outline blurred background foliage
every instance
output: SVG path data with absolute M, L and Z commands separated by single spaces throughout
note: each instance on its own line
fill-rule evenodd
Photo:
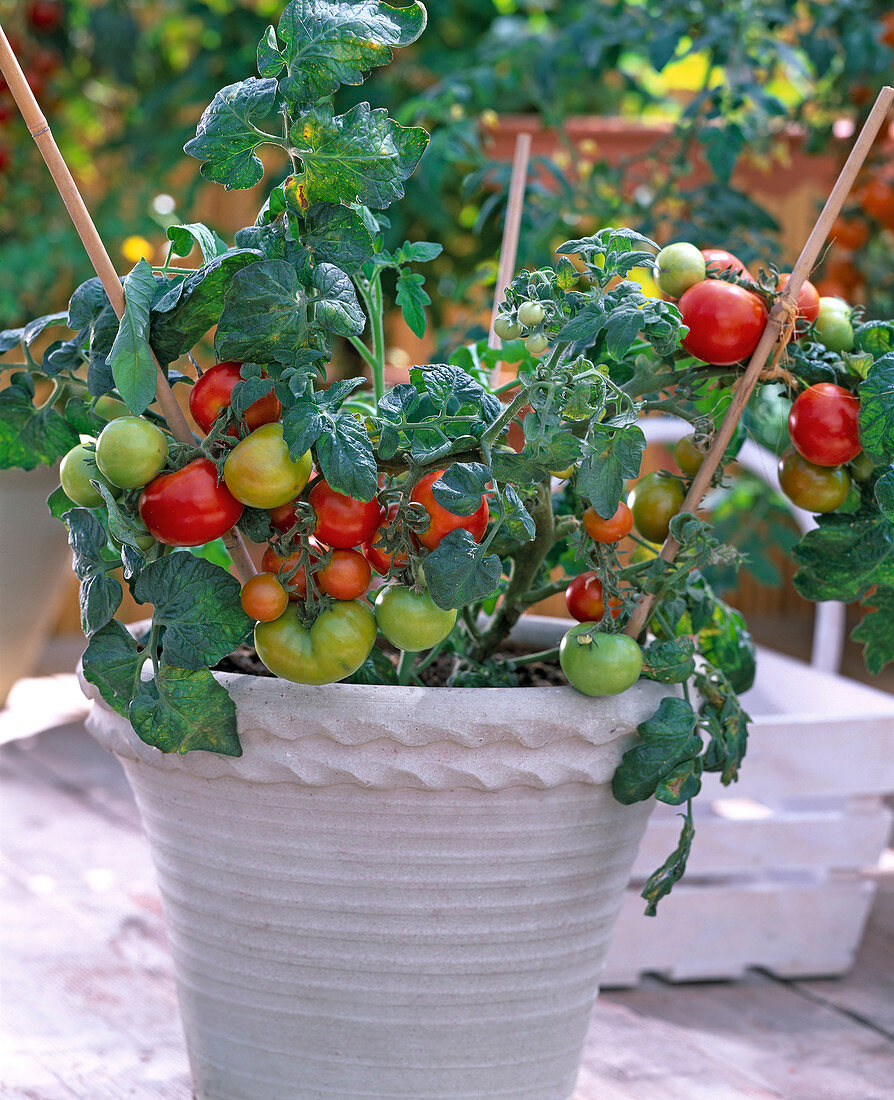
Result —
M 730 248 L 747 263 L 776 259 L 780 226 L 737 176 L 743 160 L 769 165 L 791 125 L 802 128 L 804 148 L 818 156 L 836 150 L 835 127 L 860 120 L 881 84 L 894 78 L 894 15 L 887 0 L 729 0 L 722 5 L 690 0 L 441 0 L 430 4 L 430 29 L 361 89 L 342 89 L 343 109 L 362 96 L 387 107 L 401 122 L 426 125 L 434 135 L 422 169 L 393 213 L 393 237 L 441 240 L 445 252 L 435 264 L 434 316 L 445 342 L 474 329 L 494 278 L 509 165 L 493 161 L 503 115 L 529 115 L 558 137 L 546 142 L 551 158 L 532 165 L 519 262 L 538 265 L 558 242 L 610 223 L 630 224 L 664 242 L 678 238 Z M 257 40 L 282 9 L 282 0 L 0 0 L 0 17 L 65 155 L 79 179 L 116 263 L 125 271 L 144 253 L 160 261 L 166 224 L 213 216 L 219 209 L 181 148 L 216 89 L 254 73 Z M 6 89 L 0 91 L 0 327 L 64 306 L 71 289 L 91 271 Z M 894 168 L 890 150 L 880 144 L 826 256 L 823 289 L 865 303 L 870 316 L 894 313 Z M 575 121 L 593 115 L 667 130 L 657 146 L 608 161 L 597 142 L 574 132 Z

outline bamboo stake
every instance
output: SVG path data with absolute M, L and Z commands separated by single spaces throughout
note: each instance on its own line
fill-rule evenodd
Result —
M 885 121 L 894 100 L 894 87 L 882 88 L 841 172 L 795 264 L 783 291 L 772 307 L 766 327 L 738 385 L 719 429 L 681 507 L 681 512 L 695 513 L 720 463 L 746 405 L 770 356 L 775 366 L 783 352 L 796 314 L 795 300 L 807 276 L 817 261 L 819 254 L 869 152 L 875 137 Z M 636 639 L 642 633 L 656 596 L 647 592 L 640 597 L 624 633 Z M 680 545 L 669 534 L 658 556 L 668 562 L 673 562 Z
M 500 339 L 494 331 L 494 324 L 507 287 L 512 277 L 516 262 L 531 145 L 531 134 L 521 132 L 516 138 L 501 248 L 493 302 L 491 322 L 487 345 L 492 350 L 500 347 Z M 491 379 L 492 384 L 496 384 L 500 370 L 495 366 Z
M 24 120 L 46 164 L 119 321 L 124 312 L 125 302 L 123 287 L 77 186 L 57 145 L 47 122 L 25 77 L 4 31 L 0 25 L 0 68 Z M 194 446 L 195 438 L 160 365 L 156 359 L 157 381 L 157 400 L 171 432 L 179 442 Z M 247 552 L 241 533 L 234 527 L 224 535 L 224 542 L 243 581 L 257 572 Z

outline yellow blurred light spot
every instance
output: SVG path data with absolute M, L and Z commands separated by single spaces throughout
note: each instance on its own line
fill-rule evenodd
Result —
M 462 120 L 465 116 L 465 110 L 461 104 L 455 103 L 450 108 L 449 115 L 452 120 Z
M 629 271 L 627 278 L 639 284 L 642 289 L 644 294 L 648 297 L 660 299 L 662 296 L 660 289 L 654 279 L 652 273 L 649 269 L 641 267 L 635 267 Z
M 499 119 L 497 112 L 492 109 L 485 109 L 479 116 L 482 127 L 483 126 L 490 129 L 494 128 L 498 125 Z
M 146 258 L 151 260 L 154 250 L 152 245 L 145 237 L 137 235 L 133 235 L 126 238 L 123 243 L 121 248 L 121 252 L 124 258 L 129 262 L 135 264 L 141 259 Z

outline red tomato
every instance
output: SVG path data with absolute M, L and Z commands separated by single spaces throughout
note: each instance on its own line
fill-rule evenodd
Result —
M 751 274 L 742 262 L 733 254 L 723 249 L 717 248 L 701 249 L 702 254 L 705 259 L 708 271 L 717 275 L 730 267 L 736 273 L 751 279 Z
M 289 598 L 279 579 L 273 573 L 264 572 L 251 577 L 243 586 L 240 593 L 240 602 L 247 615 L 257 621 L 268 622 L 280 617 L 288 606 Z
M 819 315 L 819 292 L 812 282 L 805 280 L 796 298 L 798 313 L 795 324 L 795 333 L 804 332 L 809 324 L 815 322 Z M 791 273 L 783 273 L 779 277 L 778 288 L 780 292 L 786 285 Z
M 602 519 L 591 506 L 584 511 L 582 518 L 583 525 L 589 536 L 595 541 L 601 543 L 617 543 L 631 531 L 633 524 L 632 512 L 625 502 L 620 502 L 613 516 L 608 519 Z
M 64 19 L 64 7 L 61 0 L 31 0 L 27 7 L 28 20 L 33 30 L 38 33 L 50 33 L 60 28 Z
M 331 560 L 314 575 L 321 590 L 336 599 L 341 601 L 357 599 L 368 590 L 372 575 L 371 566 L 362 553 L 352 549 L 337 549 L 332 551 Z
M 362 502 L 333 490 L 325 480 L 316 482 L 307 499 L 316 513 L 315 537 L 328 546 L 339 549 L 350 549 L 358 546 L 371 538 L 380 523 L 381 505 L 375 496 L 370 502 Z
M 894 183 L 882 178 L 875 178 L 868 183 L 862 192 L 860 198 L 861 206 L 864 212 L 889 229 L 894 229 Z
M 277 576 L 286 589 L 290 600 L 294 602 L 307 596 L 307 582 L 303 565 L 290 577 L 285 577 L 298 567 L 301 558 L 300 551 L 286 556 L 280 556 L 273 547 L 268 545 L 264 552 L 261 562 L 261 569 Z M 316 555 L 312 554 L 312 560 L 316 560 Z
M 390 507 L 386 518 L 383 511 L 377 530 L 370 539 L 363 543 L 362 550 L 364 555 L 374 569 L 383 576 L 387 575 L 392 567 L 398 570 L 406 567 L 409 559 L 406 554 L 399 554 L 396 558 L 384 550 L 379 541 L 383 529 L 392 521 L 398 510 L 398 506 L 395 504 Z
M 300 502 L 300 497 L 296 499 L 278 507 L 269 509 L 270 523 L 275 529 L 285 533 L 291 529 L 297 521 L 296 505 Z
M 858 429 L 860 403 L 858 397 L 846 389 L 831 383 L 822 382 L 811 386 L 798 396 L 791 408 L 788 423 L 789 433 L 792 443 L 800 455 L 812 464 L 825 467 L 839 466 L 854 459 L 861 451 Z
M 224 361 L 213 366 L 200 377 L 190 391 L 189 400 L 189 410 L 199 428 L 205 433 L 209 432 L 218 414 L 230 405 L 233 387 L 241 380 L 240 363 L 232 361 Z M 265 424 L 277 421 L 281 414 L 281 404 L 272 391 L 255 402 L 246 410 L 244 419 L 248 429 L 252 431 Z M 235 427 L 231 427 L 227 434 L 236 435 Z
M 685 292 L 679 300 L 678 307 L 684 323 L 690 330 L 681 345 L 693 356 L 708 363 L 722 366 L 735 364 L 749 357 L 756 347 L 766 324 L 767 314 L 764 304 L 760 297 L 736 285 L 713 279 L 709 279 L 695 285 Z
M 830 240 L 849 251 L 855 251 L 863 247 L 869 239 L 869 227 L 864 220 L 857 218 L 845 218 L 840 216 L 834 221 L 830 236 Z
M 223 483 L 218 483 L 218 474 L 215 466 L 207 457 L 194 460 L 179 470 L 159 475 L 146 486 L 140 495 L 138 506 L 140 515 L 148 531 L 157 540 L 167 545 L 190 546 L 205 544 L 221 536 L 239 521 L 244 506 L 235 499 Z
M 570 615 L 579 622 L 597 622 L 604 616 L 605 610 L 602 585 L 595 572 L 589 571 L 574 577 L 567 587 L 565 593 L 565 603 Z
M 480 542 L 486 530 L 489 517 L 489 510 L 486 498 L 482 495 L 480 507 L 469 516 L 456 515 L 439 504 L 434 498 L 432 485 L 444 474 L 445 470 L 438 470 L 425 475 L 416 485 L 411 494 L 411 501 L 421 504 L 429 514 L 430 520 L 428 528 L 418 535 L 420 543 L 430 550 L 435 549 L 450 531 L 462 528 L 468 530 L 476 542 Z

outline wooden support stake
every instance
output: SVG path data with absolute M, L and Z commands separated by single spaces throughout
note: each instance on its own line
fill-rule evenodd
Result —
M 31 135 L 40 151 L 118 319 L 124 314 L 125 300 L 121 282 L 74 180 L 56 143 L 49 126 L 25 77 L 4 31 L 0 25 L 0 68 Z M 169 428 L 177 441 L 195 446 L 195 438 L 174 396 L 165 374 L 156 359 L 157 377 L 157 400 Z M 234 527 L 224 537 L 224 542 L 243 581 L 257 572 L 247 552 L 241 533 Z
M 894 101 L 894 87 L 883 87 L 822 210 L 794 266 L 785 287 L 771 309 L 766 327 L 742 377 L 738 382 L 730 405 L 700 468 L 681 507 L 681 512 L 695 513 L 731 440 L 739 420 L 769 358 L 776 364 L 783 353 L 796 313 L 795 300 L 805 280 L 817 261 L 819 254 L 869 152 L 873 141 L 885 121 Z M 656 595 L 647 593 L 641 596 L 624 631 L 629 637 L 638 638 L 647 623 Z M 673 561 L 679 548 L 677 541 L 669 534 L 658 556 L 669 563 Z
M 507 287 L 515 269 L 531 145 L 531 134 L 521 132 L 516 138 L 504 226 L 492 310 L 491 324 L 488 339 L 488 347 L 492 349 L 498 348 L 501 342 L 493 328 Z M 491 379 L 492 383 L 496 383 L 499 372 L 495 366 Z

